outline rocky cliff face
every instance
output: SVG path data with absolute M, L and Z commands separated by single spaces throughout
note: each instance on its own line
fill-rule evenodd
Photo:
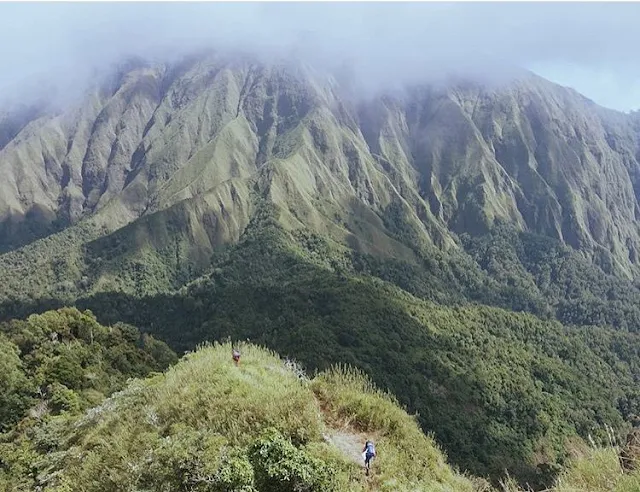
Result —
M 639 212 L 639 117 L 605 110 L 573 91 L 528 74 L 497 88 L 459 81 L 448 86 L 410 88 L 401 95 L 362 101 L 346 96 L 334 79 L 306 67 L 262 64 L 216 56 L 195 57 L 173 66 L 133 63 L 91 91 L 77 105 L 55 113 L 30 109 L 2 115 L 0 121 L 0 249 L 9 250 L 88 219 L 105 235 L 128 225 L 137 230 L 148 230 L 150 221 L 168 228 L 165 240 L 154 236 L 154 248 L 180 232 L 192 256 L 205 258 L 216 244 L 237 240 L 260 201 L 272 202 L 280 212 L 280 221 L 290 229 L 303 225 L 360 249 L 399 256 L 410 256 L 417 245 L 431 243 L 443 248 L 456 247 L 456 233 L 483 233 L 499 219 L 558 239 L 580 250 L 605 267 L 633 276 L 638 264 L 640 232 L 636 219 Z M 412 230 L 411 241 L 403 241 L 388 232 L 399 213 Z M 173 217 L 169 228 L 164 217 Z

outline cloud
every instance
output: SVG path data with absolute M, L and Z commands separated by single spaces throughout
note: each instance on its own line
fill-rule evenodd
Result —
M 453 70 L 464 70 L 487 76 L 499 73 L 499 67 L 519 66 L 530 68 L 584 92 L 589 98 L 625 109 L 639 106 L 637 86 L 640 76 L 640 66 L 637 62 L 636 47 L 640 45 L 640 3 L 289 3 L 97 3 L 0 3 L 0 44 L 3 48 L 0 73 L 0 90 L 9 95 L 33 85 L 41 89 L 43 79 L 70 92 L 88 78 L 94 69 L 104 67 L 128 55 L 155 57 L 175 56 L 206 46 L 255 52 L 264 56 L 297 57 L 322 66 L 349 66 L 365 85 L 372 87 L 403 84 L 438 77 Z M 590 74 L 606 74 L 611 78 L 608 82 L 600 75 L 600 84 L 589 83 Z M 615 100 L 607 95 L 613 90 L 619 95 Z

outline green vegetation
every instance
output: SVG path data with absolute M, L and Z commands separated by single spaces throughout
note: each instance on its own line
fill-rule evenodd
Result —
M 631 492 L 640 490 L 640 472 L 626 474 L 621 470 L 618 456 L 615 449 L 609 448 L 592 449 L 587 455 L 573 461 L 567 469 L 562 472 L 554 489 L 555 492 L 576 492 L 581 491 L 604 492 Z
M 368 438 L 374 439 L 377 447 L 385 454 L 375 461 L 375 483 L 383 490 L 405 490 L 420 489 L 420 484 L 427 485 L 425 477 L 437 483 L 447 484 L 455 490 L 470 490 L 469 482 L 454 474 L 446 464 L 444 455 L 438 449 L 433 439 L 426 436 L 400 406 L 397 400 L 376 388 L 363 373 L 345 366 L 337 365 L 317 375 L 312 382 L 311 386 L 325 414 L 325 420 L 335 427 L 349 426 L 360 433 L 363 442 Z M 430 484 L 427 490 L 439 490 L 434 484 Z
M 30 420 L 14 437 L 13 448 L 3 448 L 0 484 L 15 490 L 42 490 L 129 491 L 139 490 L 256 491 L 364 491 L 371 487 L 379 490 L 472 491 L 472 482 L 452 471 L 431 439 L 423 434 L 414 420 L 399 408 L 391 397 L 375 389 L 365 377 L 351 370 L 334 369 L 309 381 L 294 363 L 281 360 L 273 353 L 250 344 L 241 344 L 242 360 L 238 368 L 231 361 L 231 345 L 227 343 L 200 348 L 164 373 L 130 382 L 126 388 L 82 415 L 61 415 L 45 420 Z M 365 478 L 358 456 L 365 437 L 361 432 L 376 436 L 379 453 L 371 477 Z M 334 432 L 347 433 L 353 439 L 348 446 L 336 446 L 331 438 Z
M 442 306 L 415 297 L 389 283 L 351 271 L 346 257 L 330 249 L 301 247 L 274 224 L 249 229 L 241 242 L 218 259 L 212 272 L 175 294 L 137 299 L 129 295 L 101 294 L 84 300 L 79 304 L 98 311 L 105 320 L 125 319 L 161 337 L 180 350 L 190 349 L 203 340 L 218 340 L 228 336 L 256 341 L 303 362 L 308 368 L 324 370 L 334 363 L 345 363 L 364 370 L 381 387 L 395 394 L 400 402 L 416 413 L 425 432 L 432 433 L 455 464 L 480 476 L 501 477 L 505 469 L 524 482 L 547 487 L 566 458 L 566 440 L 578 437 L 606 440 L 605 424 L 621 429 L 628 414 L 638 410 L 640 402 L 635 382 L 640 372 L 638 352 L 640 343 L 638 335 L 600 327 L 566 327 L 557 322 L 483 306 Z
M 562 471 L 555 484 L 548 492 L 633 492 L 640 490 L 640 469 L 627 474 L 621 469 L 618 455 L 614 447 L 593 448 L 581 453 L 570 461 L 566 469 Z M 523 492 L 523 490 L 515 484 L 513 480 L 504 480 L 503 492 Z
M 13 122 L 0 116 L 0 318 L 5 322 L 0 333 L 0 425 L 5 432 L 1 463 L 16 488 L 55 487 L 60 491 L 76 481 L 91 489 L 101 481 L 116 489 L 130 487 L 188 489 L 283 489 L 285 480 L 291 488 L 328 489 L 354 484 L 351 467 L 320 438 L 322 425 L 345 425 L 354 432 L 394 429 L 419 447 L 419 464 L 410 464 L 399 448 L 378 463 L 374 486 L 403 489 L 459 484 L 430 444 L 389 418 L 400 413 L 387 397 L 362 396 L 360 375 L 329 367 L 345 363 L 369 375 L 377 386 L 394 394 L 459 467 L 498 482 L 506 473 L 536 488 L 550 487 L 569 459 L 571 446 L 592 436 L 599 444 L 608 440 L 607 425 L 622 433 L 631 414 L 640 411 L 640 287 L 636 281 L 640 246 L 637 218 L 637 119 L 587 106 L 578 95 L 527 75 L 507 90 L 486 91 L 474 84 L 407 91 L 404 98 L 387 97 L 355 105 L 327 77 L 309 70 L 236 61 L 215 55 L 192 58 L 172 67 L 133 62 L 101 89 L 92 90 L 73 112 L 26 114 Z M 224 401 L 216 379 L 205 392 L 184 379 L 201 352 L 172 373 L 138 382 L 96 407 L 129 379 L 165 369 L 176 357 L 166 346 L 126 324 L 165 340 L 175 351 L 192 350 L 205 340 L 250 339 L 324 372 L 310 383 L 285 385 L 286 394 L 256 392 L 257 399 L 301 404 L 300 420 L 289 422 L 274 405 L 262 412 L 248 394 L 239 396 L 232 415 L 218 404 L 215 419 L 201 403 Z M 151 399 L 163 388 L 187 392 L 184 404 L 165 393 L 169 406 L 161 408 Z M 567 483 L 589 473 L 576 461 Z M 97 316 L 72 310 L 44 312 L 67 305 L 89 310 Z M 380 436 L 388 450 L 398 441 Z M 235 417 L 250 411 L 248 423 Z M 98 423 L 95 433 L 82 422 Z M 426 474 L 434 483 L 418 485 Z M 314 416 L 318 401 L 324 417 Z M 162 411 L 167 422 L 153 420 Z
M 178 359 L 176 355 L 163 343 L 129 325 L 118 323 L 111 327 L 106 327 L 99 324 L 90 312 L 81 312 L 73 308 L 66 308 L 33 316 L 25 320 L 14 320 L 0 324 L 0 430 L 8 430 L 29 412 L 31 416 L 56 415 L 67 412 L 76 413 L 99 403 L 107 396 L 123 387 L 129 377 L 144 377 L 151 372 L 163 370 Z
M 555 314 L 567 321 L 593 322 L 585 316 L 568 317 L 568 306 L 595 299 L 612 309 L 601 309 L 614 326 L 632 329 L 636 310 L 634 288 L 627 282 L 606 274 L 560 245 L 501 226 L 483 238 L 462 237 L 470 257 L 460 253 L 438 253 L 426 246 L 415 250 L 417 262 L 369 255 L 305 230 L 287 232 L 279 225 L 277 208 L 259 208 L 239 243 L 214 255 L 209 273 L 175 292 L 143 296 L 127 292 L 98 292 L 77 300 L 78 307 L 92 310 L 103 323 L 128 322 L 168 342 L 177 351 L 190 350 L 205 340 L 218 340 L 228 336 L 251 339 L 297 359 L 312 369 L 324 370 L 334 363 L 346 363 L 365 371 L 379 386 L 395 394 L 401 403 L 417 413 L 423 431 L 432 433 L 456 465 L 475 474 L 499 479 L 506 470 L 515 477 L 538 487 L 549 486 L 567 457 L 566 441 L 575 437 L 605 439 L 604 424 L 623 430 L 627 416 L 640 410 L 638 335 L 602 326 L 562 325 L 552 319 Z M 32 303 L 16 300 L 3 306 L 11 313 L 21 314 L 57 306 L 61 299 Z M 482 306 L 476 302 L 536 313 L 540 318 Z M 21 382 L 9 376 L 8 387 L 21 387 Z M 151 293 L 167 288 L 150 286 Z M 158 277 L 145 275 L 145 283 Z M 95 248 L 110 241 L 92 243 Z M 155 265 L 168 264 L 168 257 Z
M 612 274 L 607 274 L 577 252 L 552 239 L 534 234 L 518 232 L 514 227 L 507 224 L 498 224 L 491 232 L 482 237 L 474 238 L 464 234 L 463 242 L 476 263 L 493 278 L 500 279 L 510 289 L 505 299 L 505 307 L 516 310 L 526 310 L 542 316 L 554 315 L 563 323 L 573 325 L 610 325 L 630 331 L 637 331 L 640 326 L 640 290 L 637 285 Z

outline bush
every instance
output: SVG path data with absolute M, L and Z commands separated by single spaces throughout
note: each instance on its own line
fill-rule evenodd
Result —
M 74 413 L 79 411 L 82 405 L 80 397 L 74 391 L 59 383 L 53 383 L 47 387 L 47 393 L 51 410 L 55 413 L 66 412 L 70 412 Z
M 276 429 L 270 428 L 250 447 L 249 458 L 254 468 L 256 487 L 262 492 L 299 492 L 330 491 L 337 490 L 331 476 L 336 472 L 318 459 L 308 456 L 304 450 L 297 448 Z
M 237 452 L 224 457 L 215 475 L 215 490 L 222 492 L 252 492 L 256 490 L 253 485 L 254 483 L 254 470 L 248 458 L 244 453 Z

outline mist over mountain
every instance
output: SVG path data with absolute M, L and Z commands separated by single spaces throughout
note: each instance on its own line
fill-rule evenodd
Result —
M 454 246 L 456 233 L 485 234 L 497 220 L 515 224 L 519 229 L 552 237 L 585 253 L 606 269 L 631 275 L 637 267 L 640 232 L 636 224 L 638 209 L 638 128 L 636 118 L 601 108 L 579 94 L 524 71 L 497 83 L 452 76 L 437 83 L 417 85 L 362 100 L 329 73 L 295 62 L 266 64 L 258 59 L 221 54 L 198 54 L 175 64 L 156 64 L 133 58 L 85 94 L 81 102 L 63 110 L 29 107 L 4 115 L 0 127 L 3 138 L 0 165 L 4 178 L 0 202 L 5 251 L 89 217 L 113 231 L 141 217 L 175 207 L 192 207 L 202 199 L 219 226 L 237 239 L 255 207 L 254 191 L 283 209 L 290 223 L 314 228 L 341 241 L 354 234 L 353 224 L 336 223 L 334 215 L 359 214 L 353 207 L 381 217 L 396 206 L 409 216 L 422 242 Z M 384 231 L 377 218 L 368 226 Z M 221 241 L 209 236 L 207 244 Z
M 54 465 L 62 478 L 93 471 L 74 457 L 66 427 L 92 405 L 90 353 L 102 353 L 89 327 L 106 336 L 105 352 L 143 357 L 131 347 L 142 340 L 168 360 L 168 349 L 145 334 L 161 339 L 179 354 L 208 341 L 251 340 L 302 362 L 311 371 L 345 363 L 366 372 L 377 386 L 394 394 L 459 469 L 498 483 L 506 472 L 538 491 L 552 486 L 561 470 L 593 440 L 610 445 L 612 432 L 621 436 L 640 409 L 640 225 L 640 113 L 604 108 L 596 96 L 554 83 L 526 68 L 581 63 L 593 70 L 620 70 L 620 85 L 633 78 L 634 6 L 569 8 L 505 5 L 494 30 L 496 7 L 437 4 L 417 6 L 263 6 L 186 5 L 180 16 L 173 6 L 102 6 L 10 7 L 14 22 L 32 12 L 32 31 L 51 23 L 50 46 L 27 55 L 28 40 L 6 56 L 10 69 L 0 77 L 5 90 L 0 122 L 0 320 L 27 318 L 2 324 L 14 370 L 36 381 L 59 362 L 36 365 L 28 356 L 34 332 L 47 350 L 59 351 L 57 333 L 69 333 L 76 349 L 54 380 L 62 386 L 71 363 L 74 384 L 55 390 L 66 398 L 84 392 L 72 418 L 35 410 L 35 385 L 23 399 L 20 379 L 6 379 L 7 401 L 19 401 L 23 422 L 11 421 L 0 439 L 0 483 L 24 480 L 23 459 L 4 445 L 17 439 L 39 457 L 51 450 L 19 430 L 60 424 L 58 448 L 70 461 Z M 444 471 L 439 483 L 473 484 L 447 468 L 429 443 L 422 466 Z M 244 444 L 237 449 L 244 469 L 263 470 Z M 147 399 L 166 385 L 153 375 L 143 382 Z M 359 484 L 343 455 L 341 483 Z M 300 460 L 311 460 L 317 452 L 296 440 Z M 52 311 L 41 317 L 29 315 L 71 305 L 91 312 Z M 389 481 L 403 475 L 389 462 L 382 462 Z M 598 24 L 604 41 L 595 43 L 586 27 Z M 633 92 L 610 106 L 633 108 Z M 251 349 L 263 363 L 252 366 L 258 373 L 273 362 Z M 118 377 L 132 373 L 114 354 Z M 131 416 L 148 408 L 136 403 L 121 411 Z M 239 440 L 256 446 L 258 427 Z M 227 369 L 217 347 L 214 359 L 224 373 Z M 186 484 L 191 474 L 182 471 L 172 478 Z M 163 449 L 155 429 L 148 441 Z M 314 410 L 319 395 L 304 393 Z M 126 470 L 118 474 L 119 484 L 131 480 Z M 21 36 L 22 30 L 7 26 L 8 35 Z M 136 459 L 143 459 L 140 449 L 127 448 Z M 110 462 L 101 450 L 94 463 Z M 258 483 L 248 474 L 241 483 Z M 177 370 L 190 372 L 188 361 Z
M 106 68 L 131 55 L 170 63 L 194 51 L 211 48 L 249 52 L 267 58 L 299 59 L 321 68 L 347 67 L 357 76 L 360 88 L 372 92 L 393 86 L 424 82 L 441 76 L 443 72 L 464 70 L 492 77 L 506 67 L 523 67 L 560 83 L 574 87 L 605 106 L 626 110 L 638 108 L 636 46 L 640 40 L 635 25 L 639 7 L 632 3 L 602 4 L 490 4 L 425 3 L 419 4 L 302 4 L 252 3 L 233 4 L 224 3 L 160 4 L 8 4 L 3 6 L 0 39 L 5 47 L 0 84 L 3 99 L 39 97 L 46 92 L 64 101 L 80 92 Z

